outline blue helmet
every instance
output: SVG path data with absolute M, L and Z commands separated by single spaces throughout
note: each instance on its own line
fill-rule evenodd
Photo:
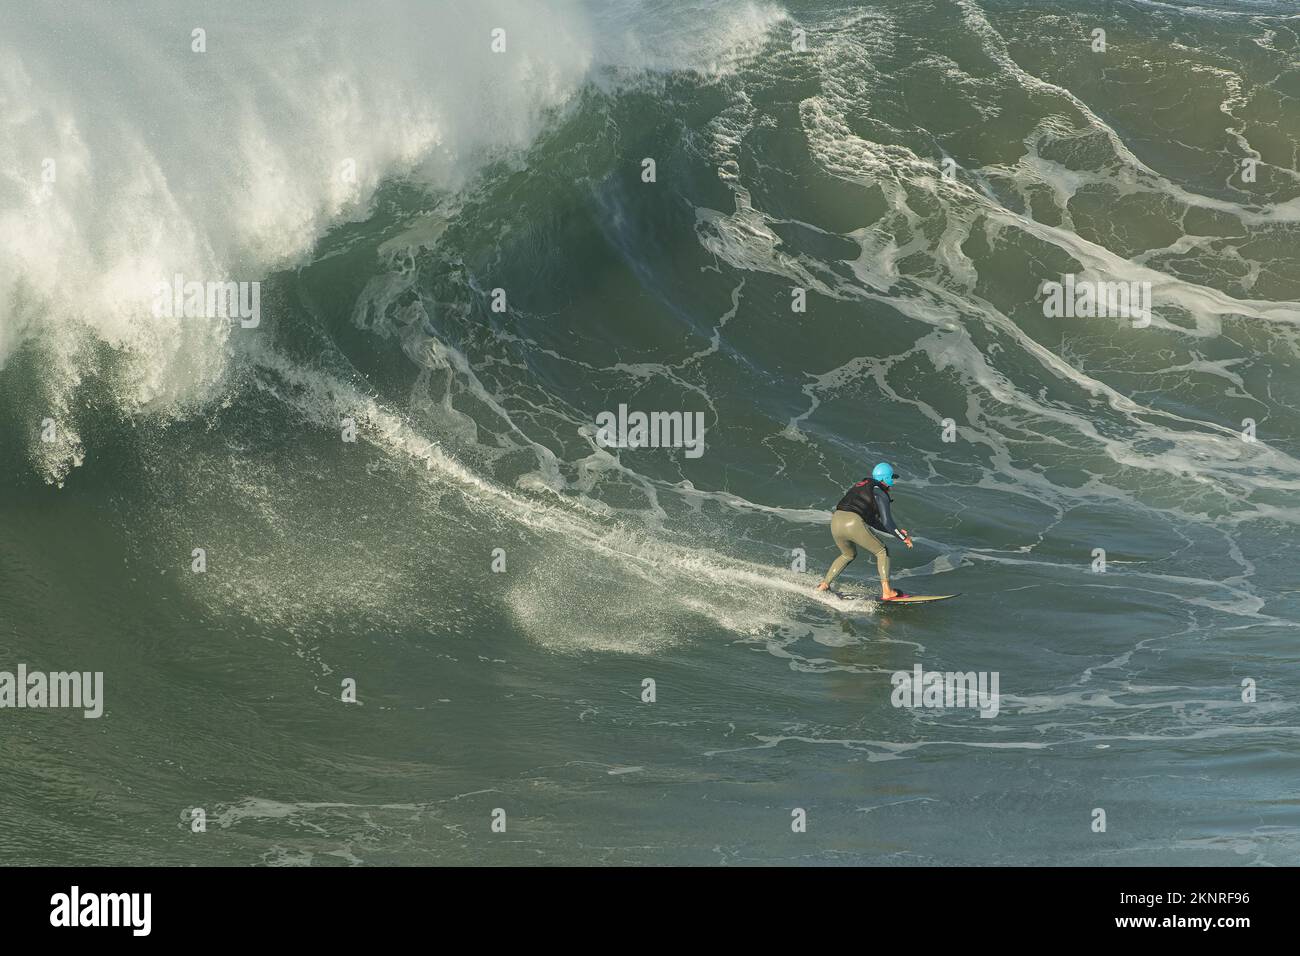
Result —
M 892 466 L 886 462 L 880 462 L 872 470 L 871 477 L 876 480 L 889 487 L 893 485 L 897 476 Z

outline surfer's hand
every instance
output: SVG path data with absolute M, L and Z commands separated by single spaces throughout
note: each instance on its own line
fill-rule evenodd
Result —
M 900 529 L 904 537 L 904 542 L 907 548 L 911 549 L 913 546 L 913 542 L 911 538 L 910 533 L 905 529 Z

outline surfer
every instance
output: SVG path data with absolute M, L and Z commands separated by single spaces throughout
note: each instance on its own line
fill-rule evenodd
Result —
M 831 534 L 841 553 L 834 561 L 817 590 L 828 591 L 831 583 L 856 557 L 859 545 L 874 554 L 880 579 L 882 600 L 891 600 L 908 596 L 891 588 L 889 581 L 889 558 L 884 543 L 875 536 L 872 529 L 899 539 L 910 549 L 914 544 L 908 532 L 896 526 L 891 513 L 889 491 L 897 477 L 890 463 L 881 462 L 874 467 L 870 476 L 854 484 L 845 494 L 837 505 L 831 520 Z

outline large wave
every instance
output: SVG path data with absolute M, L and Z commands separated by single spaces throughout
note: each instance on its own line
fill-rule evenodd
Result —
M 95 350 L 110 350 L 113 400 L 129 411 L 182 408 L 211 398 L 227 373 L 232 327 L 229 322 L 159 318 L 153 314 L 155 288 L 176 275 L 203 282 L 251 281 L 306 259 L 321 234 L 340 221 L 366 216 L 380 182 L 403 177 L 442 191 L 462 188 L 485 164 L 516 154 L 586 83 L 647 69 L 727 69 L 726 55 L 781 16 L 774 7 L 750 2 L 700 5 L 691 18 L 665 17 L 662 2 L 584 2 L 580 0 L 477 0 L 473 3 L 392 0 L 365 7 L 337 0 L 290 3 L 142 3 L 123 8 L 84 0 L 58 5 L 5 5 L 0 11 L 0 369 L 24 345 L 39 352 L 42 410 L 64 422 L 58 441 L 40 448 L 47 470 L 60 477 L 81 455 L 69 398 L 91 369 Z

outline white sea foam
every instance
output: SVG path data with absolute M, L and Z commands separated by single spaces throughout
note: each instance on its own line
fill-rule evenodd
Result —
M 230 335 L 250 334 L 221 322 L 155 318 L 149 307 L 154 287 L 178 273 L 211 281 L 262 279 L 268 271 L 303 261 L 324 231 L 340 221 L 365 215 L 381 181 L 401 176 L 451 191 L 468 182 L 485 163 L 524 148 L 587 81 L 647 70 L 694 69 L 717 74 L 782 16 L 776 5 L 749 0 L 702 6 L 692 21 L 667 16 L 659 0 L 475 0 L 395 0 L 363 7 L 341 0 L 210 3 L 151 0 L 126 7 L 76 0 L 65 4 L 0 5 L 0 369 L 25 342 L 41 348 L 49 411 L 66 421 L 62 442 L 42 448 L 48 475 L 61 478 L 81 453 L 67 398 L 82 382 L 86 346 L 105 344 L 118 352 L 116 398 L 130 410 L 190 405 L 212 397 L 227 371 Z M 505 30 L 505 53 L 490 49 L 495 28 Z M 205 30 L 206 53 L 192 50 L 195 29 Z

